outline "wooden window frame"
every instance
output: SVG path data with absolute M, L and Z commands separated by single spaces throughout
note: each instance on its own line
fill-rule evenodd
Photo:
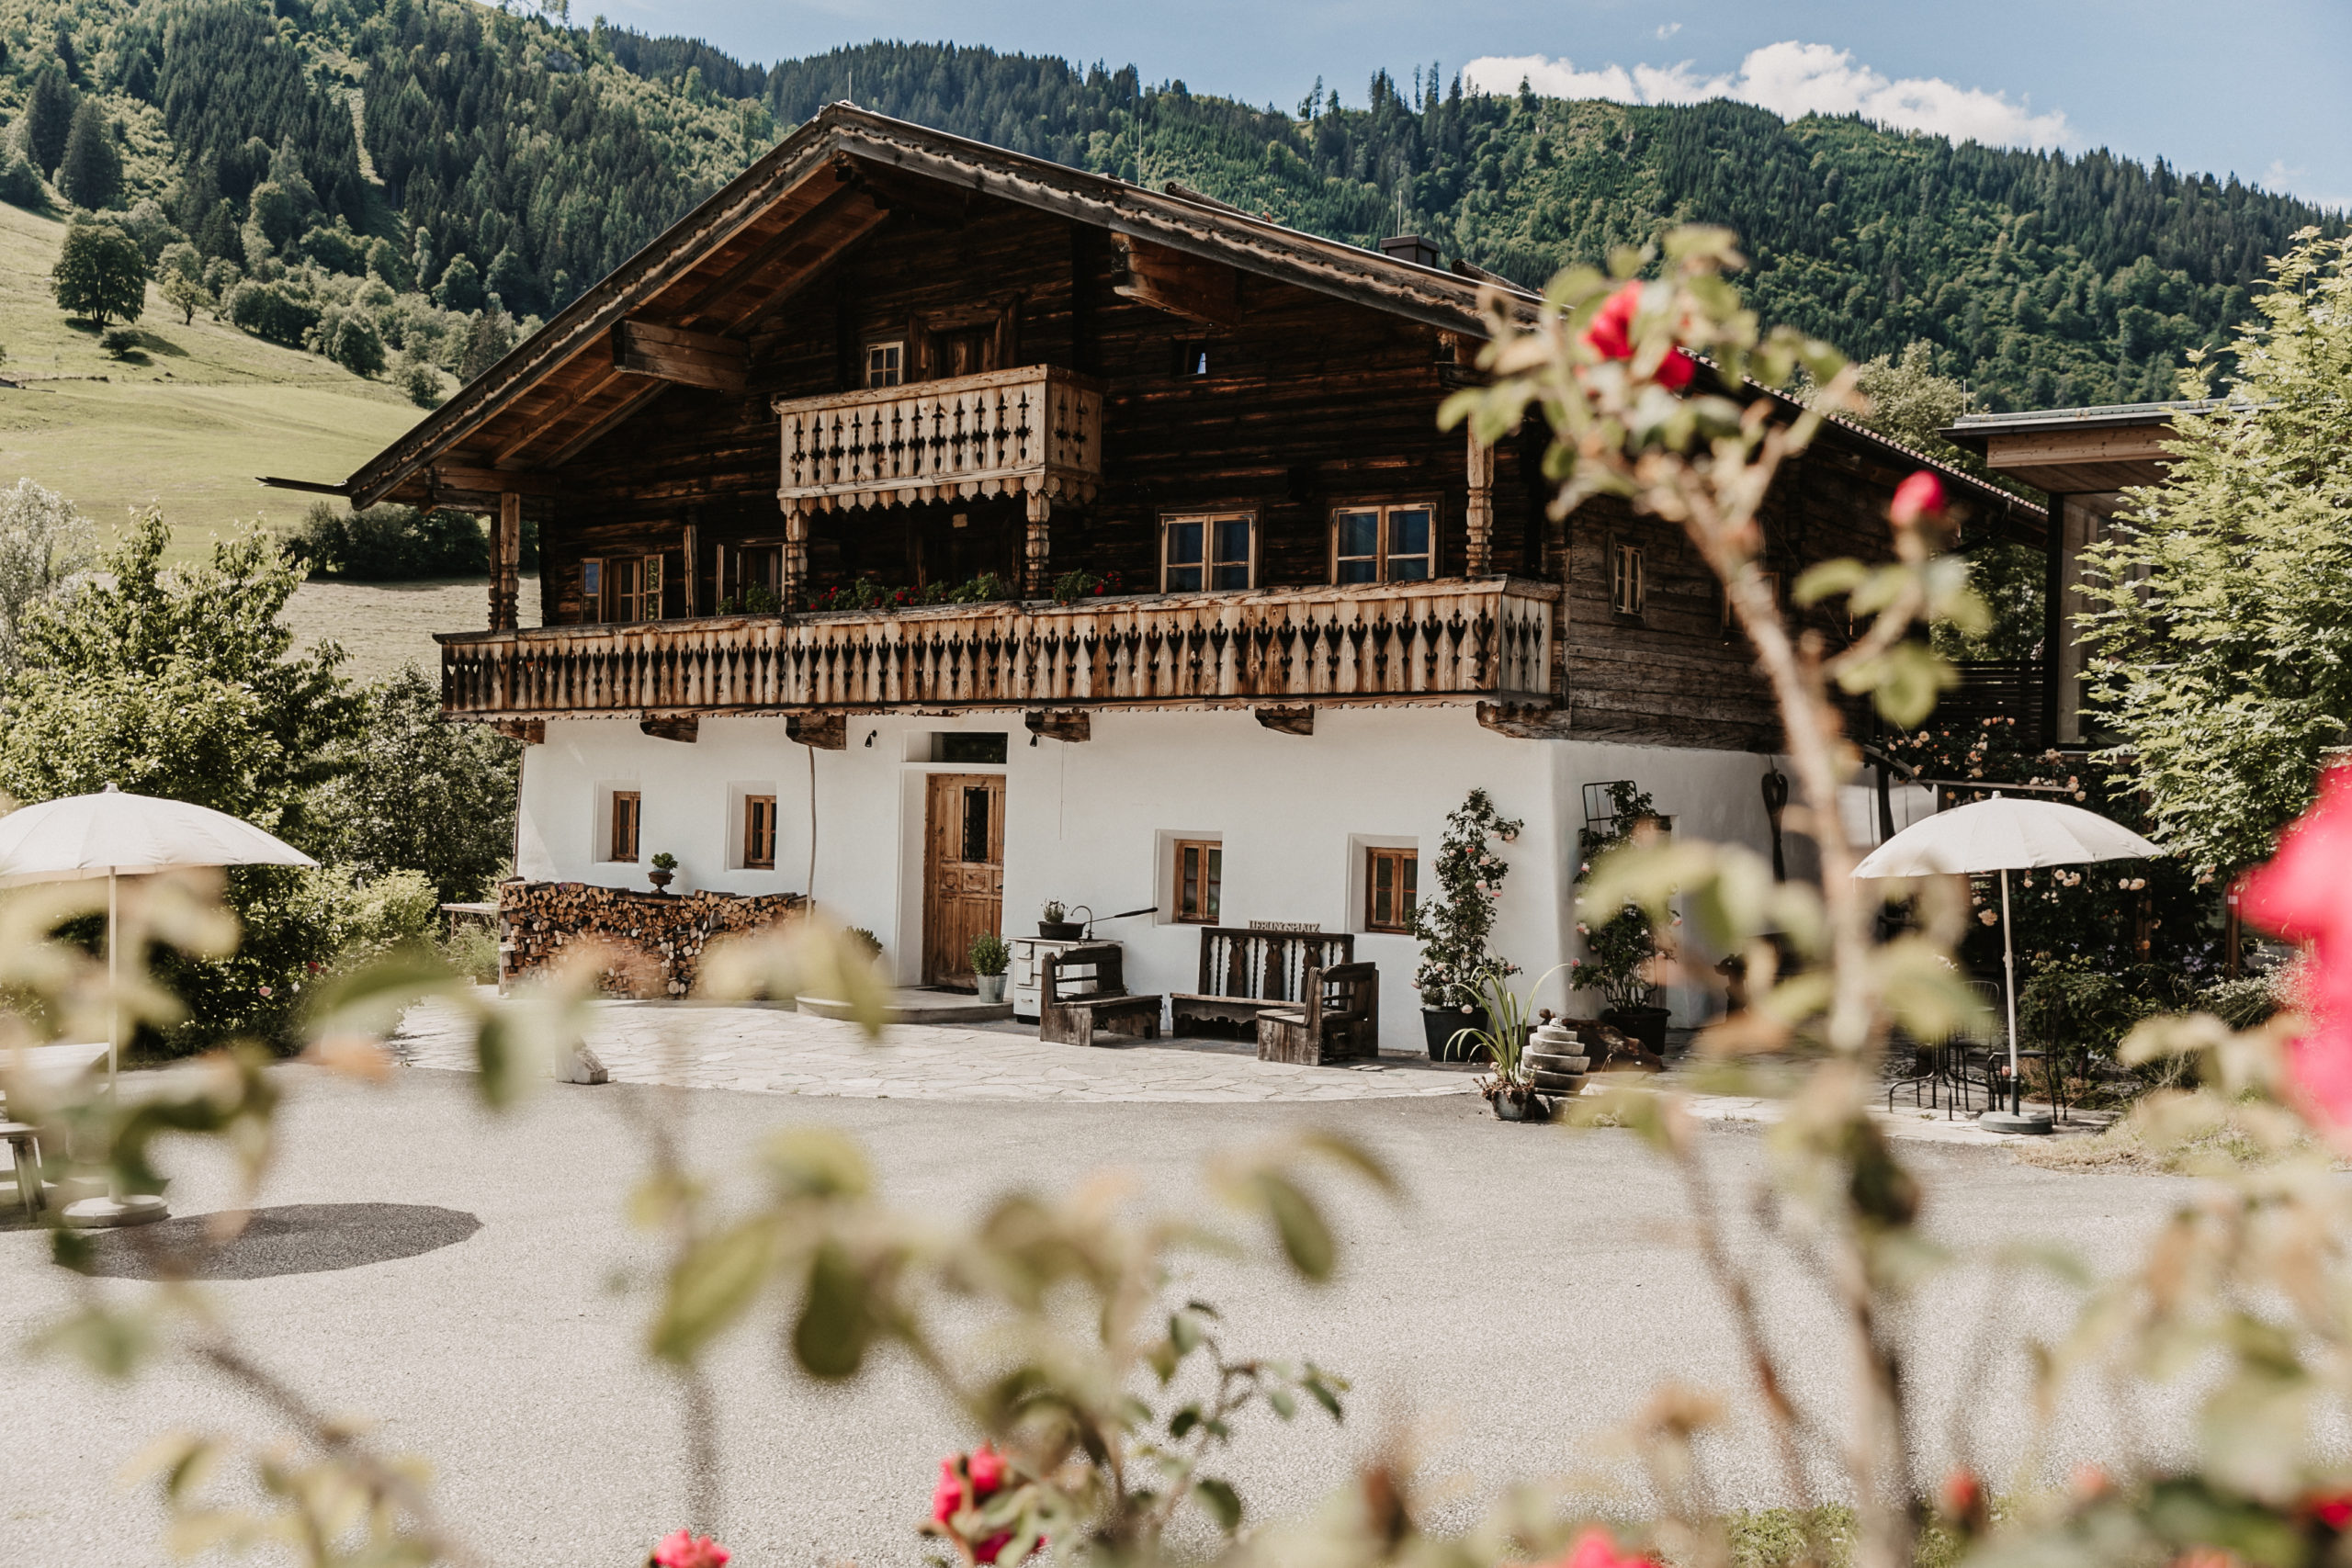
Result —
M 1613 615 L 1637 619 L 1644 614 L 1645 605 L 1645 563 L 1643 547 L 1637 544 L 1612 539 L 1609 558 L 1609 598 Z
M 1222 870 L 1222 839 L 1177 839 L 1172 842 L 1170 897 L 1171 919 L 1177 924 L 1217 925 L 1221 913 Z M 1193 910 L 1187 913 L 1185 860 L 1188 850 L 1199 854 L 1199 884 L 1207 890 L 1206 899 L 1196 899 Z
M 1433 581 L 1440 573 L 1440 548 L 1442 535 L 1442 512 L 1438 502 L 1422 499 L 1333 506 L 1329 513 L 1328 526 L 1327 577 L 1335 586 L 1366 586 L 1399 581 Z M 1340 526 L 1342 516 L 1366 513 L 1376 513 L 1374 577 L 1367 582 L 1341 582 L 1340 569 L 1342 560 L 1357 561 L 1368 558 L 1361 556 L 1342 557 L 1340 553 Z M 1429 530 L 1427 551 L 1396 557 L 1401 559 L 1427 559 L 1427 572 L 1423 578 L 1393 578 L 1391 570 L 1393 517 L 1396 513 L 1419 512 L 1427 513 Z
M 1235 508 L 1219 510 L 1163 513 L 1159 520 L 1158 548 L 1160 592 L 1247 592 L 1259 585 L 1261 535 L 1259 516 L 1256 509 Z M 1197 566 L 1203 579 L 1197 588 L 1172 589 L 1168 582 L 1172 569 L 1167 555 L 1171 529 L 1189 523 L 1202 525 L 1202 558 Z M 1238 563 L 1214 558 L 1215 525 L 1238 521 L 1246 524 L 1249 530 L 1249 550 L 1246 562 L 1246 581 L 1238 586 L 1216 587 L 1212 581 L 1216 568 Z
M 1363 929 L 1368 933 L 1411 934 L 1418 900 L 1418 849 L 1392 846 L 1366 846 L 1364 872 L 1365 898 Z M 1402 909 L 1392 909 L 1390 919 L 1383 920 L 1379 914 L 1379 872 L 1384 863 L 1403 874 L 1397 878 L 1404 901 Z
M 907 340 L 903 338 L 871 339 L 864 344 L 860 380 L 862 389 L 878 389 L 906 385 L 910 367 Z M 892 378 L 876 380 L 876 355 L 887 355 L 895 350 L 896 363 L 883 369 Z
M 636 863 L 639 858 L 641 840 L 641 790 L 613 790 L 609 795 L 607 847 L 610 863 Z
M 748 870 L 773 871 L 775 867 L 777 828 L 777 797 L 773 795 L 747 795 L 743 796 L 742 843 L 742 868 Z
M 605 618 L 605 558 L 583 558 L 580 564 L 580 589 L 581 620 L 584 623 L 601 623 Z
M 658 551 L 583 558 L 582 565 L 582 602 L 583 621 L 604 624 L 632 624 L 666 618 L 662 605 L 667 580 L 664 553 Z M 636 587 L 625 594 L 616 588 L 614 566 L 634 562 L 637 571 Z M 632 617 L 622 616 L 623 600 L 631 600 L 640 614 Z M 590 599 L 587 582 L 592 567 L 599 583 L 594 599 Z M 650 603 L 651 614 L 643 613 Z

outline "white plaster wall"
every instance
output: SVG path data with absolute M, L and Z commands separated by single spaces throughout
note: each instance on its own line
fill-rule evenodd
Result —
M 1522 985 L 1575 953 L 1573 881 L 1583 784 L 1633 777 L 1678 819 L 1678 832 L 1769 847 L 1758 782 L 1767 760 L 1751 754 L 1510 739 L 1479 727 L 1467 708 L 1319 709 L 1311 738 L 1268 731 L 1245 711 L 1095 713 L 1088 742 L 1032 741 L 1017 714 L 851 717 L 845 751 L 812 751 L 787 739 L 782 719 L 705 718 L 694 745 L 648 738 L 630 720 L 550 720 L 545 744 L 526 750 L 518 869 L 526 877 L 644 887 L 644 867 L 602 862 L 600 796 L 616 786 L 641 794 L 641 857 L 666 851 L 680 858 L 679 887 L 758 893 L 809 889 L 811 771 L 818 816 L 814 895 L 835 919 L 876 931 L 899 984 L 919 983 L 924 774 L 1001 771 L 1007 775 L 1004 930 L 1029 931 L 1046 898 L 1090 906 L 1098 918 L 1149 905 L 1156 912 L 1100 926 L 1099 934 L 1125 943 L 1129 983 L 1138 990 L 1192 989 L 1196 982 L 1198 930 L 1170 920 L 1161 843 L 1170 833 L 1223 840 L 1222 919 L 1308 921 L 1360 931 L 1362 846 L 1411 843 L 1431 863 L 1447 813 L 1476 785 L 1527 826 L 1504 852 L 1513 868 L 1498 912 L 1493 946 L 1526 971 Z M 1361 932 L 1358 956 L 1381 965 L 1385 1047 L 1420 1049 L 1419 998 L 1408 984 L 1417 948 L 1407 936 Z M 777 867 L 769 873 L 729 869 L 744 792 L 778 795 Z M 927 762 L 931 732 L 1003 731 L 1009 758 L 1003 769 Z M 1680 1021 L 1697 1021 L 1704 1000 L 1696 992 L 1669 997 Z M 1544 989 L 1547 1005 L 1566 1000 L 1556 977 Z

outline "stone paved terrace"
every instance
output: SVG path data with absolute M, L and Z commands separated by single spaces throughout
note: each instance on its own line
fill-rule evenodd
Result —
M 1342 1066 L 1312 1067 L 1259 1061 L 1248 1043 L 1208 1040 L 1136 1042 L 1089 1048 L 1039 1042 L 1034 1025 L 892 1025 L 874 1043 L 853 1025 L 776 1008 L 601 1002 L 590 1043 L 616 1080 L 775 1094 L 855 1098 L 1051 1102 L 1316 1102 L 1474 1094 L 1474 1072 L 1401 1055 Z M 475 1060 L 450 1009 L 428 1003 L 412 1010 L 390 1043 L 409 1066 L 470 1071 Z

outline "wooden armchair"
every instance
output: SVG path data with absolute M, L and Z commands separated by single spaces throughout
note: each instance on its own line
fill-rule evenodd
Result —
M 1295 1010 L 1271 1009 L 1257 1014 L 1258 1057 L 1262 1060 L 1317 1066 L 1354 1058 L 1376 1058 L 1379 1050 L 1378 983 L 1376 964 L 1351 963 L 1310 970 L 1306 978 L 1303 1005 Z
M 1039 955 L 1040 1041 L 1091 1046 L 1097 1032 L 1150 1040 L 1159 1038 L 1161 1000 L 1159 994 L 1137 995 L 1126 993 L 1123 977 L 1123 950 L 1117 943 L 1092 943 Z

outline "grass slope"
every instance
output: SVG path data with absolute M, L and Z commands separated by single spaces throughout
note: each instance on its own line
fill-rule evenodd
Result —
M 0 388 L 0 485 L 24 475 L 71 498 L 105 531 L 120 525 L 130 511 L 160 501 L 175 528 L 175 555 L 198 554 L 216 530 L 257 517 L 281 526 L 299 520 L 309 501 L 296 492 L 264 490 L 254 482 L 258 474 L 338 481 L 423 416 L 421 412 L 390 388 L 353 375 L 322 357 L 266 344 L 203 314 L 187 327 L 153 289 L 141 321 L 141 349 L 125 362 L 100 350 L 96 333 L 63 318 L 51 294 L 50 274 L 64 236 L 63 223 L 0 204 L 0 373 L 23 388 Z

